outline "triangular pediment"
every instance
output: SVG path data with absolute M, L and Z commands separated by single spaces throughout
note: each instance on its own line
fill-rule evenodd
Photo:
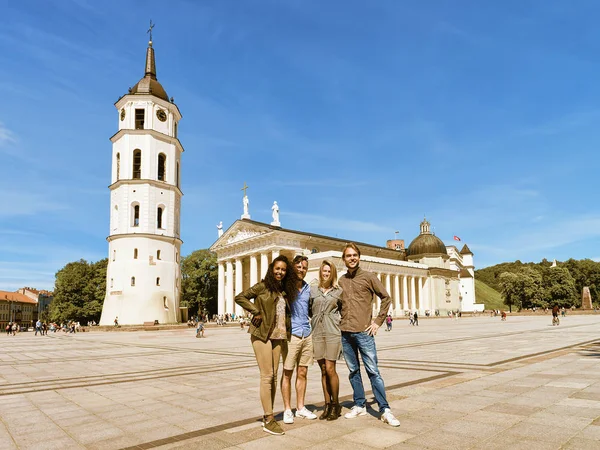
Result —
M 238 220 L 231 225 L 223 234 L 209 249 L 214 252 L 218 249 L 222 248 L 258 237 L 273 231 L 273 229 L 270 225 L 244 219 L 245 220 Z

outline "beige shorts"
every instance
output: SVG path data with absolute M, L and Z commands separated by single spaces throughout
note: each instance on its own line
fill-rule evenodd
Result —
M 302 338 L 292 335 L 290 340 L 287 344 L 287 353 L 284 357 L 284 370 L 293 370 L 298 366 L 308 366 L 313 364 L 313 348 L 312 335 Z

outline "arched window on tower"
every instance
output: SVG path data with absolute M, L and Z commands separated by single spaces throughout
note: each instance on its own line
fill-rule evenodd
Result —
M 132 225 L 133 227 L 137 227 L 139 226 L 140 214 L 140 205 L 138 204 L 134 204 L 132 210 L 133 208 L 133 217 Z
M 135 277 L 131 277 L 131 286 L 135 286 Z
M 157 177 L 158 181 L 166 181 L 166 155 L 162 153 L 161 152 L 158 156 L 158 172 Z
M 133 151 L 133 167 L 132 178 L 135 179 L 140 179 L 141 177 L 141 150 L 137 149 Z
M 176 185 L 179 189 L 180 185 L 180 165 L 178 161 L 176 164 Z
M 157 260 L 161 260 L 161 250 L 157 250 Z
M 156 280 L 156 286 L 160 286 L 160 277 L 157 277 Z
M 120 177 L 120 153 L 117 153 L 116 156 L 116 181 L 119 181 Z
M 138 249 L 136 248 L 134 248 L 134 251 L 133 255 L 134 259 L 138 259 Z
M 177 138 L 178 130 L 178 123 L 176 122 L 174 122 L 174 137 Z
M 161 206 L 160 205 L 157 209 L 157 228 L 159 229 L 163 229 L 163 216 L 164 208 Z

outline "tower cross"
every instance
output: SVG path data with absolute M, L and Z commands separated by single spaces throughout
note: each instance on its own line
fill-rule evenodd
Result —
M 244 185 L 242 189 L 240 189 L 244 191 L 244 197 L 246 197 L 247 196 L 246 191 L 246 190 L 250 187 L 246 185 L 246 182 L 244 182 Z
M 152 20 L 150 20 L 150 25 L 148 30 L 147 31 L 148 35 L 149 33 L 149 39 L 152 43 L 152 31 L 155 26 L 156 25 L 152 23 Z

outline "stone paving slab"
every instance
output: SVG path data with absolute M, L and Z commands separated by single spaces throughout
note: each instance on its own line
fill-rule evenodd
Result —
M 600 339 L 597 335 L 600 315 L 573 315 L 564 319 L 559 327 L 552 327 L 548 316 L 511 316 L 507 322 L 485 316 L 456 319 L 421 320 L 419 328 L 397 320 L 391 333 L 381 331 L 376 338 L 381 369 L 391 407 L 403 424 L 394 429 L 380 421 L 369 392 L 369 415 L 352 420 L 322 421 L 301 421 L 285 426 L 286 436 L 267 436 L 260 428 L 261 409 L 258 394 L 258 371 L 247 333 L 231 327 L 209 329 L 204 339 L 196 339 L 194 329 L 66 334 L 43 337 L 28 333 L 0 337 L 0 450 L 36 448 L 134 449 L 215 449 L 230 448 L 267 450 L 271 448 L 433 449 L 494 448 L 555 449 L 600 448 Z M 310 409 L 321 409 L 322 399 L 319 370 L 316 364 L 310 368 L 306 400 Z M 338 362 L 344 409 L 352 406 L 346 363 Z M 281 415 L 282 403 L 278 392 L 275 409 Z M 368 377 L 362 373 L 368 390 Z

